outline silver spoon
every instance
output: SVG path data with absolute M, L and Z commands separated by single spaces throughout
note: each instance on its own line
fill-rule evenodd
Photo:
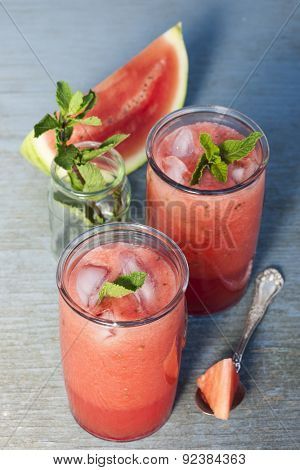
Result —
M 257 276 L 255 286 L 254 298 L 246 319 L 244 330 L 240 341 L 236 350 L 233 355 L 232 359 L 236 368 L 237 373 L 240 371 L 242 358 L 247 345 L 256 328 L 263 318 L 266 312 L 268 307 L 283 286 L 284 281 L 283 277 L 277 269 L 273 268 L 267 268 Z M 205 400 L 199 388 L 198 387 L 195 398 L 196 403 L 202 412 L 209 415 L 213 415 L 213 412 Z M 242 383 L 240 383 L 234 397 L 231 409 L 233 409 L 241 403 L 245 395 L 246 390 Z

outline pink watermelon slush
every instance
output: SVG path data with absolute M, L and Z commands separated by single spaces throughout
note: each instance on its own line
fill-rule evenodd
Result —
M 246 157 L 229 165 L 227 182 L 223 183 L 216 180 L 209 171 L 204 171 L 203 177 L 197 185 L 191 187 L 190 180 L 200 155 L 204 154 L 198 138 L 201 133 L 209 133 L 216 145 L 228 139 L 241 139 L 254 130 L 260 130 L 255 124 L 235 111 L 233 117 L 228 109 L 226 114 L 210 108 L 194 110 L 188 109 L 173 113 L 158 123 L 149 136 L 147 149 L 149 162 L 147 176 L 147 223 L 169 235 L 182 249 L 188 261 L 190 272 L 190 279 L 187 294 L 189 312 L 193 314 L 205 314 L 222 310 L 238 301 L 243 294 L 250 275 L 257 242 L 262 211 L 265 183 L 265 168 L 268 152 L 267 142 L 264 136 L 253 151 Z
M 91 249 L 83 253 L 76 247 L 71 261 L 63 254 L 59 269 L 61 273 L 60 296 L 60 324 L 61 346 L 65 383 L 72 412 L 75 418 L 84 429 L 101 438 L 112 440 L 131 440 L 143 437 L 155 431 L 167 420 L 173 406 L 178 378 L 182 348 L 184 343 L 186 317 L 184 291 L 187 281 L 187 266 L 183 256 L 179 251 L 174 256 L 175 244 L 167 242 L 171 247 L 150 246 L 146 240 L 141 243 L 124 241 L 124 236 L 120 236 L 121 241 L 98 240 Z M 148 274 L 145 283 L 136 293 L 120 298 L 106 298 L 99 302 L 98 292 L 105 281 L 112 281 L 122 274 L 127 274 L 134 271 L 143 271 Z

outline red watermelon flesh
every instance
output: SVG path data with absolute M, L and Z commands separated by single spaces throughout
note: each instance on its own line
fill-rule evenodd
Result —
M 211 367 L 202 375 L 197 380 L 197 385 L 201 391 L 206 401 L 217 418 L 227 420 L 229 416 L 235 393 L 239 384 L 239 377 L 234 364 L 231 358 L 229 358 L 218 362 Z
M 71 140 L 74 143 L 87 140 L 102 141 L 111 135 L 117 133 L 127 133 L 131 136 L 118 146 L 118 150 L 124 158 L 127 172 L 128 174 L 145 162 L 145 144 L 147 136 L 152 126 L 164 115 L 182 106 L 184 102 L 186 92 L 188 68 L 187 54 L 182 36 L 180 23 L 159 37 L 121 68 L 93 88 L 97 95 L 97 102 L 95 107 L 87 114 L 100 117 L 102 121 L 102 125 L 98 127 L 86 126 L 81 125 L 76 127 Z M 29 142 L 30 133 L 22 144 L 21 153 L 38 166 L 49 167 L 55 154 L 55 141 L 53 131 L 49 131 L 36 139 L 31 136 L 34 142 Z M 30 147 L 34 144 L 34 150 Z

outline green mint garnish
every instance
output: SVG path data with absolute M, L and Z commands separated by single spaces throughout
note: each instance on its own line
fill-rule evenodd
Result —
M 56 99 L 57 103 L 59 106 L 60 111 L 63 116 L 67 113 L 69 108 L 69 104 L 73 95 L 73 93 L 70 87 L 67 82 L 62 81 L 58 81 L 57 84 L 56 95 Z
M 85 182 L 83 182 L 81 177 L 78 175 L 79 171 L 77 168 L 77 173 L 74 171 L 70 171 L 68 172 L 70 179 L 71 184 L 73 188 L 74 189 L 78 191 L 83 191 L 83 189 Z
M 45 132 L 52 129 L 56 129 L 58 125 L 58 122 L 57 118 L 49 114 L 46 114 L 34 127 L 34 133 L 35 137 L 38 137 Z
M 78 154 L 78 150 L 72 143 L 71 145 L 65 146 L 62 145 L 58 147 L 57 154 L 56 158 L 55 156 L 55 161 L 58 165 L 67 170 L 71 170 L 77 158 Z
M 102 189 L 105 185 L 105 183 L 101 170 L 95 165 L 91 163 L 87 163 L 79 166 L 78 169 L 81 176 L 84 180 L 85 182 L 83 187 L 83 191 L 86 192 L 95 192 Z
M 190 184 L 193 185 L 197 184 L 202 178 L 204 170 L 208 169 L 217 181 L 226 182 L 228 174 L 228 165 L 247 156 L 255 147 L 257 141 L 262 137 L 262 133 L 258 132 L 252 132 L 249 136 L 241 140 L 226 140 L 218 146 L 213 142 L 211 136 L 207 133 L 200 134 L 200 143 L 204 149 L 204 153 L 199 159 L 192 176 Z
M 120 276 L 113 282 L 105 282 L 99 292 L 99 297 L 100 301 L 105 297 L 113 297 L 118 298 L 134 293 L 138 289 L 143 286 L 147 275 L 145 272 L 140 272 L 136 271 L 129 274 Z
M 249 136 L 242 140 L 227 140 L 223 142 L 220 146 L 220 151 L 222 155 L 223 160 L 228 164 L 241 159 L 248 155 L 255 147 L 257 141 L 262 137 L 262 133 L 258 132 L 252 132 Z
M 86 149 L 80 149 L 68 142 L 72 135 L 74 126 L 79 124 L 93 126 L 97 126 L 101 125 L 101 120 L 95 116 L 91 116 L 85 117 L 88 111 L 94 107 L 97 99 L 96 94 L 91 90 L 85 95 L 80 91 L 73 92 L 68 83 L 62 81 L 57 82 L 56 99 L 59 109 L 59 113 L 55 111 L 53 114 L 46 114 L 34 127 L 34 136 L 37 137 L 50 130 L 55 130 L 56 142 L 56 153 L 55 160 L 56 164 L 65 169 L 68 173 L 71 185 L 76 191 L 90 192 L 101 191 L 105 186 L 105 181 L 100 169 L 96 166 L 89 162 L 96 157 L 101 155 L 116 146 L 129 136 L 126 134 L 117 134 L 110 137 L 100 144 L 98 148 Z
M 77 114 L 80 110 L 82 105 L 83 99 L 83 93 L 80 91 L 76 91 L 71 97 L 70 101 L 69 101 L 67 113 L 69 115 L 73 115 Z
M 116 134 L 108 138 L 102 143 L 101 143 L 97 149 L 90 148 L 88 149 L 83 149 L 82 152 L 82 162 L 86 163 L 94 158 L 103 154 L 110 150 L 118 145 L 128 137 L 128 135 L 126 134 Z

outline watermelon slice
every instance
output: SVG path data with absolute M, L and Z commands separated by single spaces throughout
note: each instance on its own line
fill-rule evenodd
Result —
M 102 141 L 114 133 L 128 133 L 132 135 L 117 148 L 124 158 L 127 173 L 134 171 L 146 161 L 145 148 L 145 142 L 148 134 L 154 123 L 164 115 L 183 106 L 186 94 L 188 74 L 188 60 L 180 23 L 179 23 L 159 37 L 124 66 L 93 88 L 98 97 L 96 106 L 87 114 L 101 117 L 102 126 L 98 127 L 85 126 L 81 125 L 76 127 L 70 142 L 79 142 L 85 140 Z M 49 174 L 52 160 L 55 154 L 55 143 L 53 131 L 49 131 L 36 139 L 31 131 L 24 140 L 21 146 L 21 154 L 37 167 Z
M 216 417 L 220 419 L 227 420 L 229 417 L 230 410 L 232 405 L 235 393 L 239 384 L 239 377 L 234 364 L 231 358 L 229 358 L 218 362 L 211 367 L 202 375 L 197 380 L 197 385 L 201 391 L 203 396 Z

